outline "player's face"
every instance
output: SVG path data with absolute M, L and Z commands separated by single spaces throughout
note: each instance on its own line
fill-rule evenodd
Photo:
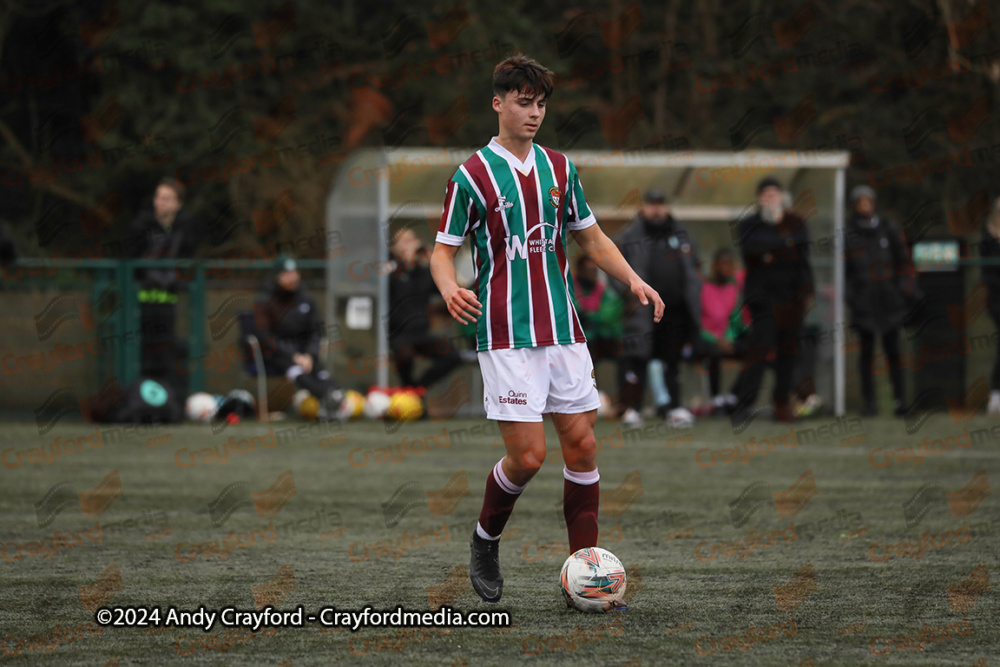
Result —
M 495 96 L 493 102 L 493 109 L 498 112 L 501 132 L 512 138 L 527 141 L 533 140 L 545 116 L 547 100 L 540 96 L 535 96 L 517 91 L 510 91 L 503 98 Z

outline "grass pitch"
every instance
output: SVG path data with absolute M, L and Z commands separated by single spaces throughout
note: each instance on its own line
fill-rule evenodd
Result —
M 984 417 L 960 424 L 938 415 L 909 435 L 902 421 L 819 418 L 787 427 L 759 419 L 737 435 L 726 420 L 702 419 L 692 431 L 634 430 L 598 422 L 602 543 L 628 567 L 628 612 L 589 616 L 567 609 L 559 594 L 558 575 L 566 550 L 559 443 L 548 424 L 549 459 L 518 502 L 500 549 L 506 589 L 500 606 L 482 604 L 467 584 L 468 540 L 477 518 L 486 474 L 503 452 L 498 436 L 481 421 L 418 422 L 389 434 L 381 423 L 360 422 L 297 435 L 295 422 L 232 426 L 219 433 L 193 425 L 127 432 L 63 422 L 41 436 L 34 424 L 5 424 L 1 432 L 0 535 L 3 547 L 0 628 L 2 662 L 12 664 L 209 664 L 612 665 L 771 664 L 972 665 L 1000 655 L 997 598 L 1000 511 L 988 485 L 1000 478 L 997 443 Z M 365 629 L 355 633 L 312 625 L 269 631 L 119 628 L 98 628 L 91 623 L 98 605 L 255 609 L 270 603 L 281 609 L 431 608 L 431 604 L 511 612 L 512 628 L 435 630 Z

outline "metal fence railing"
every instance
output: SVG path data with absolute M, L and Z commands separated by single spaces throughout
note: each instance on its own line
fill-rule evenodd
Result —
M 90 302 L 87 315 L 102 340 L 111 339 L 119 343 L 102 347 L 101 355 L 111 355 L 112 373 L 123 383 L 131 383 L 139 377 L 141 369 L 141 333 L 138 270 L 153 268 L 177 270 L 181 292 L 186 293 L 188 301 L 186 338 L 189 357 L 193 359 L 201 358 L 206 352 L 206 281 L 215 273 L 230 275 L 234 272 L 271 270 L 275 264 L 269 260 L 78 259 L 68 260 L 61 265 L 53 265 L 51 271 L 40 272 L 37 267 L 46 266 L 46 260 L 38 258 L 23 258 L 3 267 L 2 282 L 27 287 L 78 288 L 84 282 L 77 275 L 57 275 L 78 272 L 90 273 Z M 205 364 L 191 364 L 189 378 L 189 391 L 204 391 L 207 368 Z M 326 268 L 326 260 L 296 260 L 299 267 L 305 270 L 322 270 Z M 102 357 L 100 366 L 109 365 Z

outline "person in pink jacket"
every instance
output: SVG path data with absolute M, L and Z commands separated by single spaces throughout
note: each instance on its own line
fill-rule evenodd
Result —
M 721 248 L 714 253 L 711 277 L 703 282 L 701 293 L 702 335 L 706 338 L 710 337 L 722 356 L 733 355 L 733 349 L 729 334 L 733 310 L 739 306 L 743 283 L 744 273 L 735 262 L 732 252 L 725 248 Z M 709 376 L 709 384 L 713 402 L 714 411 L 720 411 L 729 405 L 735 405 L 735 396 L 722 394 L 720 384 L 720 355 L 714 355 L 703 358 L 703 365 Z M 744 316 L 745 323 L 749 324 L 748 318 Z

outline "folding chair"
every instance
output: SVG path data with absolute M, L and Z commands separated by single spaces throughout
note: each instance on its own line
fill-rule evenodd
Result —
M 262 347 L 260 343 L 261 335 L 258 328 L 253 309 L 238 312 L 238 317 L 241 334 L 241 342 L 250 350 L 250 354 L 244 356 L 244 371 L 250 378 L 256 378 L 257 387 L 258 422 L 263 423 L 270 421 L 269 416 L 267 380 L 268 376 L 262 353 Z M 324 335 L 320 340 L 320 357 L 325 363 L 328 352 L 328 338 Z M 271 377 L 283 377 L 278 374 Z
M 244 371 L 252 378 L 257 378 L 257 410 L 259 423 L 264 423 L 268 421 L 267 389 L 267 374 L 259 339 L 259 332 L 253 310 L 243 310 L 238 313 L 238 319 L 242 344 L 250 349 L 250 354 L 244 356 Z

